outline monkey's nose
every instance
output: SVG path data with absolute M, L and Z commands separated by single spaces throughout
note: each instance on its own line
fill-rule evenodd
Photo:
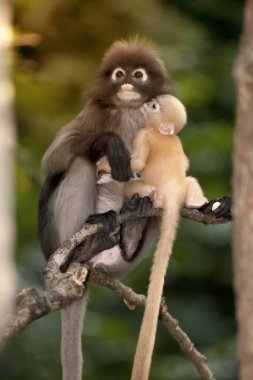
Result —
M 129 83 L 128 83 L 121 85 L 121 90 L 125 91 L 129 91 L 133 90 L 133 85 Z

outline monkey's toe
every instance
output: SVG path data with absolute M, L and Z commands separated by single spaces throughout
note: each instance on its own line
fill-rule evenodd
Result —
M 109 233 L 113 232 L 116 228 L 118 219 L 117 214 L 114 210 L 110 210 L 110 211 L 103 213 L 90 215 L 86 221 L 86 223 L 92 224 L 96 224 L 101 223 L 105 226 L 108 232 Z
M 232 218 L 232 211 L 231 213 L 232 205 L 232 201 L 231 197 L 230 197 L 224 196 L 226 197 L 214 199 L 199 208 L 199 211 L 205 214 L 213 213 L 214 214 L 218 217 L 224 217 L 230 219 Z

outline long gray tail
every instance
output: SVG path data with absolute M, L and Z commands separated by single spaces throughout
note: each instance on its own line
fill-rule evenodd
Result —
M 61 350 L 61 358 L 63 373 L 63 380 L 82 380 L 82 366 L 83 362 L 82 353 L 82 342 L 81 342 L 83 322 L 86 311 L 87 302 L 88 296 L 87 290 L 82 298 L 72 303 L 65 308 L 61 310 L 62 331 Z

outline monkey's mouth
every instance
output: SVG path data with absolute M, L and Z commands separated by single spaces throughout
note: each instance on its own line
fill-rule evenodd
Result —
M 117 95 L 120 100 L 130 102 L 128 101 L 139 100 L 141 96 L 141 95 L 133 90 L 121 90 L 117 92 Z

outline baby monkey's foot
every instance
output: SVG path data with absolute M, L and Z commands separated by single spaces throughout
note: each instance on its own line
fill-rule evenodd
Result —
M 187 198 L 185 204 L 186 207 L 189 208 L 196 208 L 200 209 L 202 206 L 206 206 L 208 202 L 207 198 L 204 198 L 206 197 L 199 195 L 201 196 L 192 196 Z
M 143 197 L 140 197 L 139 194 L 134 194 L 131 198 L 125 202 L 121 210 L 120 209 L 120 213 L 129 212 L 138 212 L 140 213 L 148 211 L 153 208 L 153 203 L 151 198 L 147 196 Z

